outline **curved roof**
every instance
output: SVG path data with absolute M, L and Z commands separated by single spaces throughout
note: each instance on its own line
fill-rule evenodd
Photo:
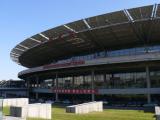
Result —
M 124 10 L 123 10 L 105 14 L 83 19 L 63 25 L 48 30 L 37 34 L 27 39 L 20 43 L 14 48 L 12 50 L 10 54 L 12 60 L 24 66 L 29 67 L 35 67 L 49 63 L 57 60 L 62 59 L 76 55 L 86 54 L 98 51 L 114 49 L 117 49 L 125 47 L 133 47 L 140 44 L 149 44 L 147 43 L 155 44 L 160 43 L 160 11 L 160 5 L 158 4 Z

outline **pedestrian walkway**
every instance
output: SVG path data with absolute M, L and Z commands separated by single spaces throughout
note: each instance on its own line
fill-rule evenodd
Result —
M 14 117 L 6 116 L 2 118 L 4 119 L 2 120 L 27 120 L 25 119 Z

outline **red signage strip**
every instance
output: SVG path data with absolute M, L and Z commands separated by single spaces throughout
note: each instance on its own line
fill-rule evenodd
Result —
M 43 69 L 47 69 L 56 68 L 63 67 L 74 66 L 78 65 L 85 64 L 85 61 L 84 60 L 80 60 L 78 61 L 74 61 L 62 63 L 52 64 L 47 65 L 43 66 Z
M 95 90 L 91 89 L 54 89 L 53 91 L 54 93 L 67 94 L 98 94 L 98 90 L 93 89 Z

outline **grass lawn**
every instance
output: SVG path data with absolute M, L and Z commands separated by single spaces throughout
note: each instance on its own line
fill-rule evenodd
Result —
M 87 114 L 80 115 L 76 115 L 71 113 L 65 113 L 65 109 L 63 107 L 55 106 L 54 105 L 52 112 L 53 110 L 52 115 L 52 119 L 55 120 L 155 120 L 154 115 L 153 113 L 146 113 L 142 111 L 134 110 L 123 110 L 107 109 L 103 111 L 105 112 L 95 112 Z M 8 115 L 9 113 L 9 108 L 4 108 L 4 114 Z M 41 119 L 36 119 L 29 118 L 29 119 L 26 120 L 43 120 Z

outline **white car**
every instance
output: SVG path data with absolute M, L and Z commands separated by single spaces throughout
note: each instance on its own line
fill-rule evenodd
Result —
M 64 100 L 63 103 L 65 104 L 69 104 L 72 103 L 68 100 Z
M 44 102 L 47 103 L 53 104 L 55 102 L 51 100 L 47 100 L 47 101 Z
M 108 101 L 103 101 L 102 100 L 103 104 L 108 104 Z
M 40 104 L 41 103 L 44 103 L 44 100 L 43 99 L 39 99 Z

